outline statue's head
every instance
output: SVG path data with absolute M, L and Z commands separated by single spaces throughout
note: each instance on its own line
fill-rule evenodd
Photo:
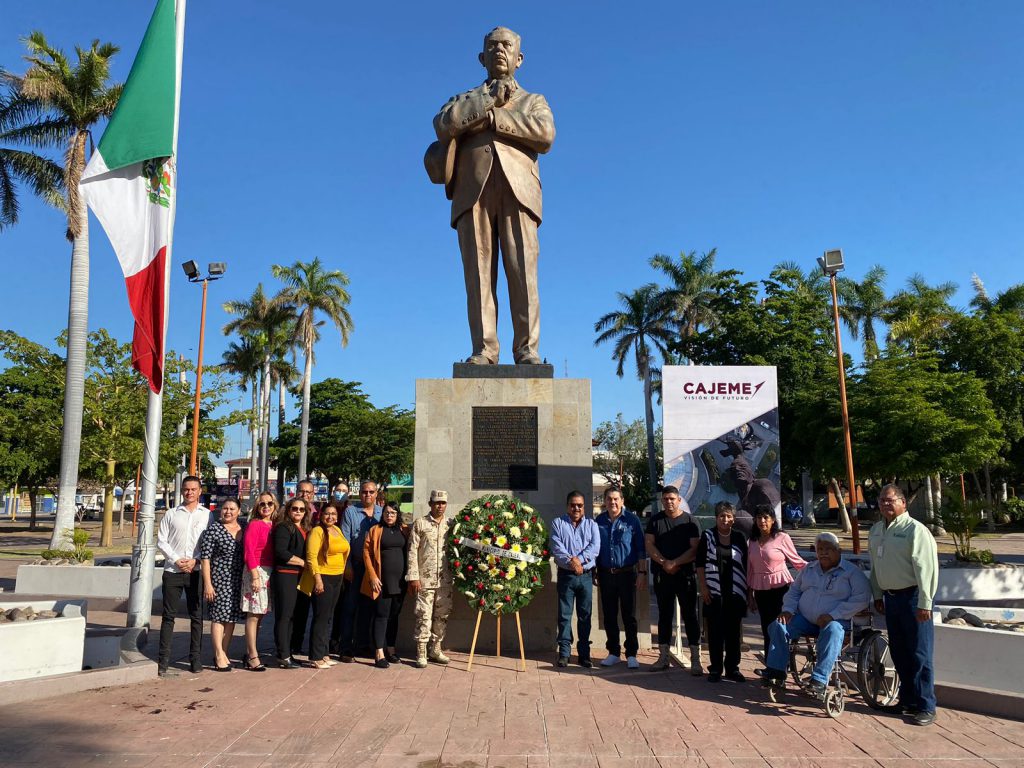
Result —
M 479 60 L 487 71 L 489 79 L 494 79 L 513 76 L 524 58 L 521 52 L 521 38 L 516 32 L 504 27 L 496 27 L 484 36 L 483 50 L 479 55 Z

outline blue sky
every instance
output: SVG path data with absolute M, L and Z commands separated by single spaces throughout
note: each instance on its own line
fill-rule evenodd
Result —
M 525 60 L 518 77 L 523 88 L 545 94 L 554 112 L 558 138 L 541 162 L 546 220 L 541 228 L 541 351 L 556 367 L 556 375 L 593 379 L 594 424 L 621 411 L 629 418 L 643 417 L 641 385 L 630 376 L 618 381 L 608 347 L 594 348 L 593 321 L 617 305 L 616 294 L 653 279 L 647 260 L 652 254 L 718 248 L 718 265 L 760 280 L 778 261 L 794 260 L 808 270 L 825 248 L 843 247 L 852 278 L 879 262 L 888 268 L 890 292 L 916 272 L 961 286 L 956 302 L 966 306 L 975 270 L 993 293 L 1019 281 L 1024 239 L 1021 132 L 1024 121 L 1024 5 L 1016 2 L 698 3 L 521 2 L 500 12 L 489 4 L 297 3 L 192 0 L 188 10 L 181 118 L 175 261 L 228 261 L 228 277 L 212 286 L 205 361 L 214 362 L 224 348 L 222 300 L 247 297 L 258 279 L 271 288 L 270 265 L 319 258 L 350 275 L 355 332 L 347 349 L 325 328 L 314 376 L 359 380 L 377 405 L 413 406 L 414 379 L 451 376 L 451 363 L 469 354 L 460 258 L 442 189 L 430 184 L 421 165 L 434 113 L 449 96 L 479 83 L 484 73 L 476 59 L 484 32 L 501 23 L 522 33 Z M 22 223 L 0 236 L 6 286 L 0 324 L 36 340 L 51 341 L 66 325 L 69 252 L 59 215 L 24 195 Z M 98 38 L 121 45 L 113 77 L 125 78 L 154 4 L 144 0 L 105 0 L 97 3 L 5 2 L 0 27 L 0 65 L 23 72 L 21 36 L 36 28 L 66 50 Z M 129 340 L 131 321 L 119 266 L 93 218 L 90 324 Z M 201 294 L 174 266 L 169 344 L 194 356 Z M 501 340 L 511 342 L 506 302 L 502 299 Z M 240 432 L 231 436 L 233 454 L 245 445 Z

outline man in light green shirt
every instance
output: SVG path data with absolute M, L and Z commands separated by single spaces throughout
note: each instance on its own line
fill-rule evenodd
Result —
M 936 701 L 934 692 L 932 603 L 937 587 L 938 564 L 935 540 L 928 528 L 907 514 L 905 494 L 897 485 L 886 485 L 880 490 L 879 503 L 882 519 L 873 526 L 869 535 L 869 548 L 872 564 L 870 580 L 876 609 L 885 613 L 892 659 L 900 680 L 899 703 L 892 708 L 892 712 L 910 716 L 916 725 L 931 725 L 935 719 Z

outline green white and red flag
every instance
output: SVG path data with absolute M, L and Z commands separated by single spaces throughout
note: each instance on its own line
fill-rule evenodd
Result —
M 117 106 L 102 137 L 83 174 L 79 190 L 107 233 L 124 273 L 130 306 L 135 320 L 132 357 L 134 367 L 147 379 L 154 394 L 162 390 L 168 284 L 167 271 L 176 197 L 175 133 L 176 129 L 178 64 L 179 59 L 174 0 L 158 1 Z

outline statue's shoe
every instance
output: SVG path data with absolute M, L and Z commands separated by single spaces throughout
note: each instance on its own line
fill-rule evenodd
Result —
M 532 355 L 530 356 L 526 356 L 516 360 L 516 365 L 538 365 L 543 363 L 540 358 Z
M 472 355 L 464 361 L 468 364 L 479 365 L 487 365 L 494 364 L 494 361 L 489 360 L 485 356 L 481 355 Z

